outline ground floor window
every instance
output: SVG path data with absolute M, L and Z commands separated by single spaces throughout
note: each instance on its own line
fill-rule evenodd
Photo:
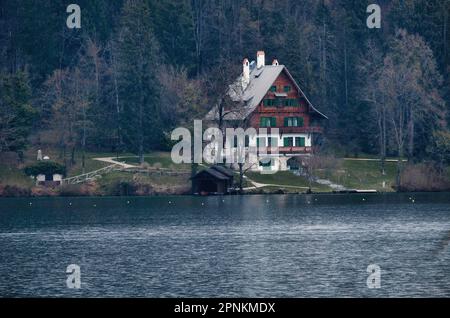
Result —
M 266 158 L 260 161 L 259 162 L 259 166 L 262 167 L 271 167 L 272 165 L 272 160 L 270 158 Z

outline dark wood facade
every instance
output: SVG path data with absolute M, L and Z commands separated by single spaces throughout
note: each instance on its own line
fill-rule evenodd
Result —
M 297 88 L 293 80 L 283 71 L 271 86 L 276 87 L 276 91 L 269 90 L 262 101 L 251 115 L 250 120 L 250 126 L 256 128 L 262 128 L 261 123 L 261 117 L 276 118 L 276 125 L 271 127 L 279 128 L 280 133 L 322 133 L 323 129 L 318 123 L 314 121 L 314 115 L 311 110 L 305 97 Z M 285 118 L 295 118 L 301 118 L 302 125 L 296 126 L 285 126 Z M 283 103 L 288 100 L 295 101 L 295 106 L 284 106 Z M 274 101 L 268 106 L 266 100 Z M 285 92 L 285 88 L 289 88 L 289 92 Z
M 233 186 L 233 175 L 234 175 L 232 171 L 222 166 L 213 166 L 199 172 L 191 178 L 192 182 L 192 190 L 194 194 L 208 195 L 209 194 L 228 194 Z

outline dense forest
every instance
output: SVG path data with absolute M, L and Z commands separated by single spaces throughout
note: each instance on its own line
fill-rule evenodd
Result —
M 81 10 L 81 28 L 69 29 L 66 24 L 69 1 L 27 0 L 0 0 L 0 152 L 13 151 L 19 153 L 31 146 L 49 145 L 59 150 L 69 165 L 76 152 L 92 151 L 140 153 L 156 149 L 169 149 L 171 129 L 180 125 L 189 126 L 194 118 L 201 118 L 216 102 L 232 79 L 240 75 L 242 58 L 254 59 L 257 50 L 264 50 L 269 59 L 276 58 L 289 69 L 315 106 L 328 116 L 325 138 L 325 149 L 347 155 L 370 154 L 384 156 L 404 156 L 413 161 L 431 160 L 443 163 L 450 158 L 449 107 L 450 85 L 450 0 L 378 0 L 381 10 L 381 28 L 367 28 L 367 6 L 375 0 L 241 0 L 77 0 Z

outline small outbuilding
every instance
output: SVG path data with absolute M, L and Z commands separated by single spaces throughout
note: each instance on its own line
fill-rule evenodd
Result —
M 192 181 L 193 193 L 200 194 L 228 194 L 233 186 L 233 178 L 234 174 L 233 171 L 225 167 L 217 165 L 211 167 L 198 172 L 196 175 L 191 178 Z
M 58 186 L 62 184 L 62 180 L 63 176 L 64 175 L 56 173 L 54 174 L 46 174 L 48 175 L 42 174 L 38 174 L 36 177 L 36 185 L 42 185 L 47 187 L 51 187 Z
M 63 177 L 65 174 L 65 167 L 60 164 L 59 163 L 47 160 L 43 160 L 29 166 L 25 167 L 24 172 L 28 175 L 32 177 L 36 180 L 36 185 L 48 187 L 53 187 L 60 186 L 63 182 Z

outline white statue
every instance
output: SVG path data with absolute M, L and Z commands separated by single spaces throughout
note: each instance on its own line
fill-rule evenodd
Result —
M 42 152 L 40 148 L 37 153 L 37 160 L 40 161 L 43 159 L 42 156 Z

